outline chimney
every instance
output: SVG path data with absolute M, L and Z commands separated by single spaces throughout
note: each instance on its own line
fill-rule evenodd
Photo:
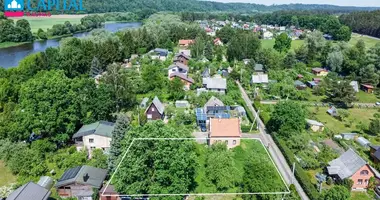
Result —
M 88 182 L 86 181 L 90 178 L 89 177 L 88 173 L 87 173 L 83 175 L 83 178 L 84 182 Z

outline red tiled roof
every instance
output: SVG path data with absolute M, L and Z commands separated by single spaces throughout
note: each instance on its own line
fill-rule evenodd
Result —
M 179 45 L 189 45 L 195 42 L 193 41 L 195 40 L 179 40 Z
M 360 84 L 363 86 L 369 89 L 373 89 L 374 87 L 372 85 L 366 84 Z
M 210 122 L 210 137 L 241 137 L 240 124 L 239 119 L 237 118 L 226 119 L 212 118 Z

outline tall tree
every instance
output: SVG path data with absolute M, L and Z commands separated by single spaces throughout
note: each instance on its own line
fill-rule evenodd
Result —
M 350 197 L 350 193 L 348 189 L 343 186 L 335 186 L 329 189 L 324 191 L 322 195 L 322 200 L 348 200 Z
M 212 61 L 214 56 L 213 55 L 213 47 L 211 43 L 209 42 L 208 42 L 205 47 L 204 54 L 205 57 L 210 61 Z
M 184 88 L 184 84 L 181 80 L 181 79 L 177 77 L 170 81 L 169 88 L 169 90 L 170 98 L 174 100 L 178 100 L 183 99 L 183 98 L 185 95 Z
M 291 48 L 291 44 L 292 40 L 286 33 L 282 33 L 275 38 L 275 42 L 274 49 L 280 52 L 286 52 Z
M 129 118 L 124 114 L 119 114 L 117 118 L 116 123 L 114 129 L 112 133 L 111 147 L 110 148 L 108 162 L 108 169 L 111 173 L 112 172 L 114 171 L 117 165 L 118 161 L 120 161 L 120 155 L 122 154 L 123 148 L 123 143 L 122 143 L 125 136 L 129 127 Z
M 328 87 L 326 91 L 326 95 L 330 101 L 331 101 L 338 104 L 343 104 L 343 106 L 351 106 L 351 103 L 355 101 L 356 99 L 356 94 L 353 88 L 350 84 L 350 81 L 346 80 L 333 79 L 328 85 Z
M 341 72 L 342 70 L 343 58 L 343 54 L 339 51 L 334 51 L 330 53 L 329 53 L 327 57 L 327 61 L 326 62 L 331 69 L 332 71 L 337 72 Z

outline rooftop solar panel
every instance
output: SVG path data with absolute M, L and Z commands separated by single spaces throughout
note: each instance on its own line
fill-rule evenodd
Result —
M 78 167 L 72 168 L 66 171 L 65 171 L 60 180 L 57 181 L 64 181 L 70 179 L 75 178 L 81 168 L 79 165 Z

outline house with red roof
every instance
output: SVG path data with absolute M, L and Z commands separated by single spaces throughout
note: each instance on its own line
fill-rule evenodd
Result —
M 185 48 L 189 47 L 189 46 L 196 41 L 187 39 L 185 40 L 179 40 L 179 46 Z
M 223 46 L 223 42 L 219 39 L 221 38 L 217 38 L 213 41 L 214 43 L 214 45 L 219 46 Z
M 186 90 L 190 90 L 190 86 L 194 83 L 194 80 L 186 75 L 176 72 L 175 73 L 171 73 L 169 76 L 169 79 L 172 80 L 175 78 L 179 78 L 184 84 L 184 89 Z
M 209 142 L 208 140 L 209 146 L 218 142 L 222 142 L 226 143 L 226 144 L 229 149 L 240 145 L 240 141 L 242 136 L 240 126 L 240 122 L 238 118 L 212 118 L 210 119 L 210 123 Z
M 361 88 L 360 86 L 361 90 L 362 90 L 367 93 L 373 93 L 374 88 L 375 87 L 369 84 L 361 84 Z

